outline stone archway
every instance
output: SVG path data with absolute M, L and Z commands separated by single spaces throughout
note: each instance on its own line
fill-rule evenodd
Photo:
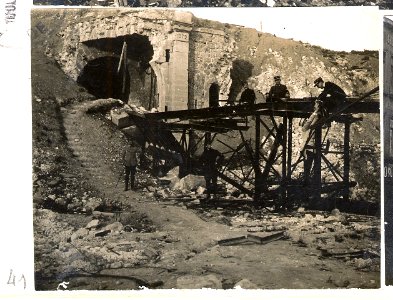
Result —
M 76 81 L 84 71 L 89 62 L 104 56 L 112 56 L 119 59 L 124 40 L 132 39 L 135 45 L 140 45 L 145 51 L 139 52 L 135 48 L 128 56 L 130 66 L 138 75 L 130 73 L 130 100 L 140 100 L 137 95 L 132 95 L 133 91 L 137 91 L 144 95 L 142 99 L 150 99 L 151 88 L 145 83 L 146 90 L 143 94 L 143 88 L 133 89 L 132 82 L 133 78 L 141 77 L 139 87 L 143 86 L 143 79 L 149 82 L 152 72 L 156 76 L 153 80 L 155 88 L 154 106 L 161 111 L 167 110 L 179 110 L 189 108 L 189 81 L 194 75 L 189 73 L 189 37 L 193 27 L 192 13 L 187 12 L 144 10 L 140 11 L 134 10 L 119 15 L 105 10 L 93 16 L 81 14 L 81 21 L 65 28 L 58 34 L 62 36 L 62 49 L 56 54 L 56 58 L 65 73 Z M 138 53 L 142 55 L 143 59 L 139 60 Z M 149 103 L 145 103 L 144 107 L 149 107 Z M 133 44 L 127 43 L 131 48 Z M 135 71 L 139 68 L 140 72 Z
M 94 40 L 85 41 L 81 47 L 81 51 L 85 54 L 85 59 L 86 63 L 76 81 L 88 89 L 90 93 L 100 98 L 118 98 L 130 104 L 134 104 L 140 106 L 150 109 L 159 106 L 158 99 L 158 91 L 157 78 L 154 70 L 150 64 L 154 54 L 153 46 L 151 44 L 148 37 L 134 33 L 134 34 L 111 38 L 105 38 Z

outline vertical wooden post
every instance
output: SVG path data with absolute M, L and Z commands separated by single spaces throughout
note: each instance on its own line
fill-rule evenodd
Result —
M 260 132 L 260 115 L 255 114 L 255 158 L 254 156 L 255 161 L 254 164 L 259 166 L 260 154 L 260 139 L 261 141 Z M 261 188 L 262 188 L 260 183 L 261 181 L 260 175 L 261 176 L 260 172 L 255 171 L 255 186 L 254 201 L 258 201 L 262 191 Z
M 283 116 L 283 124 L 282 151 L 282 169 L 281 184 L 283 188 L 283 198 L 285 198 L 285 194 L 287 181 L 287 154 L 288 126 L 288 120 L 287 116 Z
M 125 48 L 125 52 L 123 58 L 123 66 L 122 83 L 122 94 L 124 97 L 125 100 L 126 83 L 127 73 L 127 44 L 128 43 L 124 42 Z M 127 99 L 128 101 L 128 96 Z
M 204 146 L 205 146 L 209 143 L 211 143 L 211 132 L 207 132 L 205 133 L 205 137 Z
M 313 185 L 313 196 L 315 202 L 316 200 L 318 203 L 321 198 L 321 171 L 322 149 L 322 130 L 321 126 L 317 126 L 315 129 L 315 143 L 314 168 Z
M 260 154 L 260 139 L 261 141 L 260 132 L 260 117 L 259 115 L 255 115 L 255 158 L 256 164 L 259 164 Z
M 344 168 L 343 173 L 344 171 L 343 177 L 344 185 L 345 185 L 344 189 L 343 198 L 346 201 L 350 200 L 349 199 L 349 183 L 350 163 L 350 126 L 351 124 L 348 117 L 347 116 L 345 120 L 344 139 Z
M 292 138 L 293 118 L 291 117 L 289 117 L 288 128 L 288 140 L 287 145 L 288 143 L 287 158 L 288 156 L 287 163 L 287 174 L 286 176 L 289 181 L 291 180 L 291 175 L 292 155 Z

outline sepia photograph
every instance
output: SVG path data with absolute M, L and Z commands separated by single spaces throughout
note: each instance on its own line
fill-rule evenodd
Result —
M 335 0 L 229 0 L 231 1 L 225 0 L 33 0 L 34 5 L 83 6 L 129 7 L 213 7 L 316 7 L 339 6 L 376 6 L 382 9 L 393 9 L 393 0 L 374 0 L 370 1 L 362 0 L 345 0 L 339 1 Z
M 217 9 L 99 8 L 36 8 L 31 11 L 31 79 L 34 260 L 34 283 L 36 291 L 76 290 L 203 289 L 377 289 L 381 287 L 381 161 L 379 86 L 379 36 L 375 32 L 382 29 L 377 7 L 331 8 L 285 9 Z

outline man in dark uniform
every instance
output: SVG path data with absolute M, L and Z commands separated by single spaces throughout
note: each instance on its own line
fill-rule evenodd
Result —
M 207 199 L 209 199 L 211 194 L 216 194 L 217 186 L 217 179 L 218 175 L 217 166 L 220 164 L 224 157 L 219 151 L 211 148 L 211 143 L 207 143 L 204 151 L 201 157 L 201 161 L 203 166 L 204 176 L 206 183 L 207 195 Z
M 311 131 L 321 119 L 325 119 L 329 117 L 329 113 L 333 112 L 337 110 L 338 106 L 344 102 L 346 97 L 346 94 L 342 88 L 335 84 L 331 82 L 324 82 L 322 78 L 318 77 L 314 82 L 314 86 L 324 90 L 320 94 L 315 101 L 314 108 L 313 112 L 305 123 L 302 128 L 302 139 L 303 141 L 300 148 L 306 159 L 304 163 L 305 165 L 305 173 L 306 181 L 308 180 L 309 172 L 310 171 L 313 158 L 313 152 L 306 150 L 306 146 L 311 136 Z M 330 122 L 328 122 L 322 126 L 325 127 L 330 127 Z
M 346 94 L 343 89 L 334 83 L 330 82 L 324 82 L 322 78 L 318 77 L 314 82 L 314 86 L 315 86 L 323 90 L 317 99 L 322 101 L 324 107 L 328 112 L 332 112 L 334 110 L 341 104 L 345 101 L 346 95 Z
M 239 100 L 239 104 L 246 104 L 250 105 L 255 104 L 256 96 L 254 89 L 255 88 L 255 84 L 252 82 L 249 83 L 244 86 L 246 87 L 242 93 L 240 98 Z
M 137 155 L 140 151 L 140 149 L 135 142 L 131 141 L 132 142 L 128 145 L 127 145 L 123 152 L 123 162 L 125 173 L 125 186 L 124 191 L 128 190 L 130 175 L 131 177 L 131 189 L 134 190 L 135 188 L 135 181 L 136 167 L 138 162 Z
M 318 77 L 314 82 L 314 86 L 319 88 L 323 90 L 316 100 L 315 99 L 314 111 L 303 127 L 303 131 L 306 131 L 320 120 L 320 119 L 329 117 L 329 113 L 336 111 L 337 107 L 344 102 L 346 98 L 346 94 L 343 89 L 334 83 L 330 82 L 324 82 L 322 78 Z
M 279 76 L 274 76 L 274 80 L 275 84 L 271 87 L 269 93 L 268 92 L 266 101 L 269 102 L 276 102 L 283 98 L 290 98 L 290 94 L 286 86 L 286 85 L 281 84 L 281 77 Z

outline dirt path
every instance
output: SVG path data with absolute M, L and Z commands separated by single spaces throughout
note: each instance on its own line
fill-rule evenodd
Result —
M 110 275 L 119 278 L 136 276 L 150 283 L 156 283 L 159 288 L 198 288 L 206 285 L 215 288 L 231 288 L 242 279 L 247 287 L 272 289 L 279 288 L 346 288 L 350 287 L 375 288 L 379 286 L 379 271 L 364 272 L 356 269 L 351 265 L 335 259 L 321 259 L 320 251 L 311 246 L 301 247 L 292 239 L 277 241 L 264 245 L 218 246 L 217 240 L 248 234 L 246 227 L 230 226 L 218 223 L 212 220 L 203 220 L 194 211 L 155 200 L 140 191 L 123 191 L 123 184 L 116 185 L 121 170 L 115 159 L 107 156 L 108 148 L 117 149 L 116 141 L 121 139 L 121 133 L 112 130 L 101 120 L 84 113 L 86 105 L 82 103 L 68 108 L 62 108 L 65 131 L 69 145 L 85 170 L 89 183 L 107 197 L 121 201 L 125 206 L 127 211 L 136 211 L 147 216 L 153 222 L 157 229 L 155 233 L 123 233 L 122 240 L 135 241 L 139 248 L 143 244 L 157 255 L 139 266 L 135 264 L 131 267 L 102 268 L 99 274 L 109 286 L 97 286 L 97 281 L 78 278 L 79 284 L 73 288 L 102 288 L 127 289 L 136 288 L 138 284 L 121 282 L 117 279 L 111 287 Z M 95 241 L 87 239 L 79 242 L 90 248 Z M 99 247 L 107 247 L 111 239 L 102 240 Z M 260 236 L 272 234 L 264 233 Z

